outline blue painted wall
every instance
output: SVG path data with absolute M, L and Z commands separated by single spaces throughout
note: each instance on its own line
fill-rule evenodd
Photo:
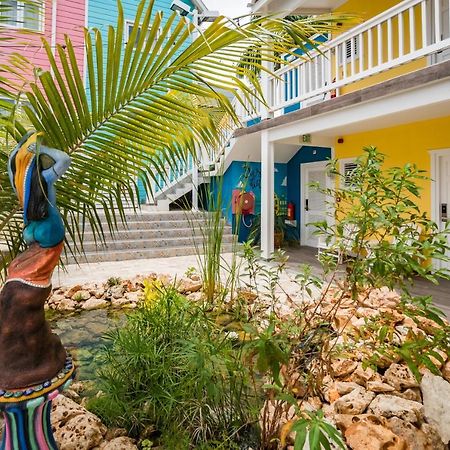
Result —
M 293 202 L 295 205 L 295 213 L 298 226 L 300 225 L 300 212 L 302 205 L 300 204 L 302 183 L 301 182 L 301 164 L 311 162 L 323 161 L 331 158 L 331 149 L 322 147 L 304 146 L 303 145 L 287 164 L 287 177 L 288 181 L 287 196 L 288 202 Z
M 261 209 L 261 162 L 256 162 L 234 161 L 227 170 L 222 179 L 216 179 L 212 185 L 216 199 L 218 189 L 222 189 L 222 209 L 224 216 L 230 225 L 232 222 L 232 212 L 231 207 L 232 191 L 235 189 L 244 189 L 248 192 L 252 191 L 255 195 L 256 199 L 255 206 L 255 213 L 260 215 Z M 287 188 L 287 164 L 275 163 L 275 193 L 281 199 L 287 200 L 288 191 Z

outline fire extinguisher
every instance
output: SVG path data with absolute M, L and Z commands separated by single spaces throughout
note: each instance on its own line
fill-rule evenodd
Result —
M 289 202 L 287 208 L 287 219 L 290 220 L 290 221 L 295 220 L 295 206 L 293 202 Z

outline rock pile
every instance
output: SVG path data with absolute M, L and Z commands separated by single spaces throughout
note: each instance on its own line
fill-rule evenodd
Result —
M 197 293 L 201 290 L 202 286 L 198 275 L 194 274 L 189 277 L 185 277 L 178 280 L 173 280 L 170 276 L 162 275 L 157 275 L 153 273 L 145 277 L 141 276 L 126 280 L 112 279 L 103 284 L 95 283 L 91 283 L 83 285 L 77 285 L 70 287 L 61 287 L 54 289 L 47 303 L 45 308 L 65 313 L 70 312 L 78 312 L 106 308 L 120 309 L 125 308 L 131 309 L 136 308 L 139 301 L 143 297 L 144 281 L 149 280 L 157 280 L 165 286 L 174 282 L 179 292 L 188 296 Z
M 340 429 L 348 447 L 353 450 L 444 450 L 449 448 L 450 435 L 450 362 L 446 353 L 436 349 L 440 358 L 434 358 L 434 364 L 442 370 L 442 376 L 433 375 L 426 367 L 418 368 L 423 376 L 420 383 L 401 357 L 375 359 L 376 367 L 367 367 L 363 362 L 373 350 L 375 340 L 368 333 L 377 334 L 382 326 L 387 324 L 393 329 L 392 340 L 398 344 L 406 343 L 414 336 L 429 337 L 439 326 L 433 320 L 418 317 L 413 320 L 402 312 L 399 295 L 385 288 L 371 291 L 360 296 L 356 302 L 337 290 L 330 292 L 320 305 L 312 303 L 307 310 L 316 312 L 313 320 L 327 320 L 333 316 L 332 327 L 335 336 L 327 344 L 330 349 L 342 347 L 342 351 L 333 352 L 330 366 L 326 370 L 320 393 L 310 396 L 300 389 L 303 395 L 297 395 L 301 410 L 323 410 L 326 419 Z M 280 423 L 278 429 L 281 434 L 284 424 L 295 419 L 295 414 Z
M 87 411 L 84 407 L 73 400 L 63 395 L 59 395 L 53 402 L 52 406 L 51 421 L 55 438 L 60 450 L 138 450 L 134 440 L 126 436 L 127 432 L 123 429 L 108 429 L 97 416 Z M 76 383 L 71 391 L 72 395 L 76 393 L 77 385 L 80 387 L 80 383 Z

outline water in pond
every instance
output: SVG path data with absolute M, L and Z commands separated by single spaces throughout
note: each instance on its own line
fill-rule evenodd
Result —
M 66 347 L 73 357 L 77 366 L 77 380 L 95 380 L 95 371 L 98 366 L 99 362 L 98 358 L 101 348 L 107 344 L 104 338 L 105 333 L 112 328 L 124 322 L 125 316 L 124 312 L 101 310 L 95 310 L 91 311 L 86 311 L 76 314 L 64 316 L 51 320 L 51 326 L 54 332 L 59 335 L 64 346 Z

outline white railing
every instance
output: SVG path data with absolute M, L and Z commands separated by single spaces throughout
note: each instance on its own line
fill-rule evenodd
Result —
M 269 112 L 275 115 L 284 114 L 286 108 L 295 106 L 298 108 L 339 95 L 342 88 L 385 71 L 437 53 L 450 47 L 450 0 L 405 0 L 394 7 L 327 42 L 321 48 L 322 53 L 316 51 L 312 52 L 307 59 L 297 59 L 276 72 L 277 77 L 271 77 L 269 81 L 269 91 L 265 94 L 269 104 Z M 247 121 L 261 115 L 262 109 L 258 106 L 253 109 L 247 104 L 250 113 L 243 112 L 243 120 Z

